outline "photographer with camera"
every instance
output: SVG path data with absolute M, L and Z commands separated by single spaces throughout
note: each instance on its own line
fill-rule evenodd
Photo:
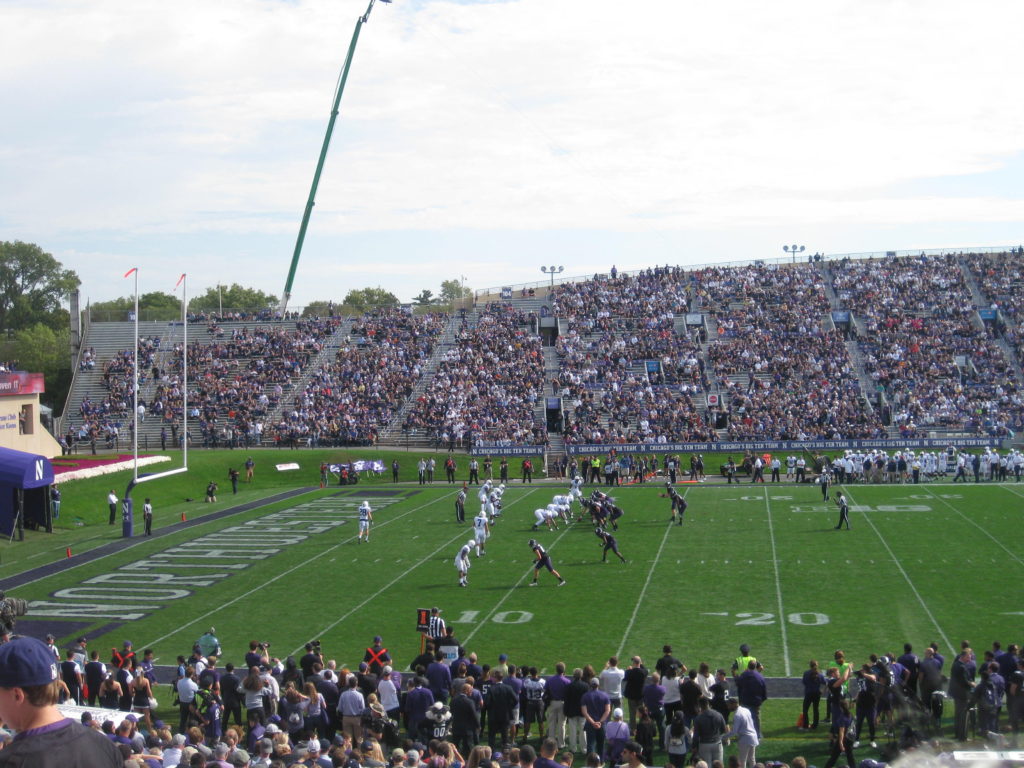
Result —
M 300 658 L 299 665 L 304 679 L 312 677 L 314 673 L 313 666 L 318 663 L 323 667 L 326 666 L 323 658 L 320 640 L 313 640 L 305 644 L 306 654 Z
M 252 640 L 249 644 L 249 650 L 245 656 L 245 663 L 247 668 L 258 667 L 262 665 L 269 665 L 269 658 L 268 651 L 271 643 Z

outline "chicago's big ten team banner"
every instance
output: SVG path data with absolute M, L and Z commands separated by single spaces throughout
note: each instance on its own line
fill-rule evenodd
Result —
M 604 444 L 566 444 L 566 452 L 571 455 L 601 455 L 614 451 L 620 453 L 737 453 L 745 451 L 775 451 L 787 453 L 808 450 L 835 452 L 850 449 L 858 450 L 877 449 L 892 451 L 907 449 L 944 449 L 950 446 L 958 448 L 969 448 L 1000 447 L 1003 441 L 999 438 L 980 437 L 970 438 L 871 439 L 851 440 L 696 442 L 690 443 Z M 544 452 L 543 446 L 490 446 L 478 445 L 470 449 L 470 455 L 533 456 Z
M 7 373 L 0 373 L 0 396 L 35 394 L 40 394 L 44 392 L 44 374 L 23 372 Z

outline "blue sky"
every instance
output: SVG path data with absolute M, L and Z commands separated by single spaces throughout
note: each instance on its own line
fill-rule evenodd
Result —
M 1018 244 L 1024 241 L 1024 105 L 1018 97 L 1018 39 L 1024 5 L 1014 2 L 697 2 L 662 0 L 627 5 L 603 0 L 397 1 L 376 6 L 361 36 L 295 282 L 292 306 L 378 284 L 405 300 L 452 277 L 477 288 L 545 279 L 540 265 L 565 265 L 567 276 L 669 263 L 691 264 L 778 256 L 787 242 L 828 253 Z M 0 135 L 0 239 L 34 241 L 80 274 L 84 298 L 100 301 L 129 293 L 122 272 L 138 264 L 141 290 L 170 290 L 183 270 L 195 292 L 220 282 L 239 282 L 278 295 L 283 287 L 341 64 L 365 0 L 183 0 L 173 5 L 109 0 L 2 1 L 0 22 L 10 33 L 0 51 L 0 82 L 6 100 Z

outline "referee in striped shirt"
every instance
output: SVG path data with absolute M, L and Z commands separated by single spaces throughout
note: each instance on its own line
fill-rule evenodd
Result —
M 444 620 L 440 615 L 441 609 L 435 606 L 431 610 L 431 614 L 428 624 L 428 637 L 434 641 L 435 648 L 439 647 L 440 641 L 446 637 L 446 625 Z

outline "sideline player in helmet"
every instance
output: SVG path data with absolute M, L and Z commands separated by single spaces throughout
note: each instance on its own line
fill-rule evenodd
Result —
M 364 541 L 369 542 L 370 527 L 373 519 L 372 514 L 372 510 L 368 501 L 364 500 L 360 506 L 358 512 L 358 521 L 359 529 L 357 539 L 357 543 Z

